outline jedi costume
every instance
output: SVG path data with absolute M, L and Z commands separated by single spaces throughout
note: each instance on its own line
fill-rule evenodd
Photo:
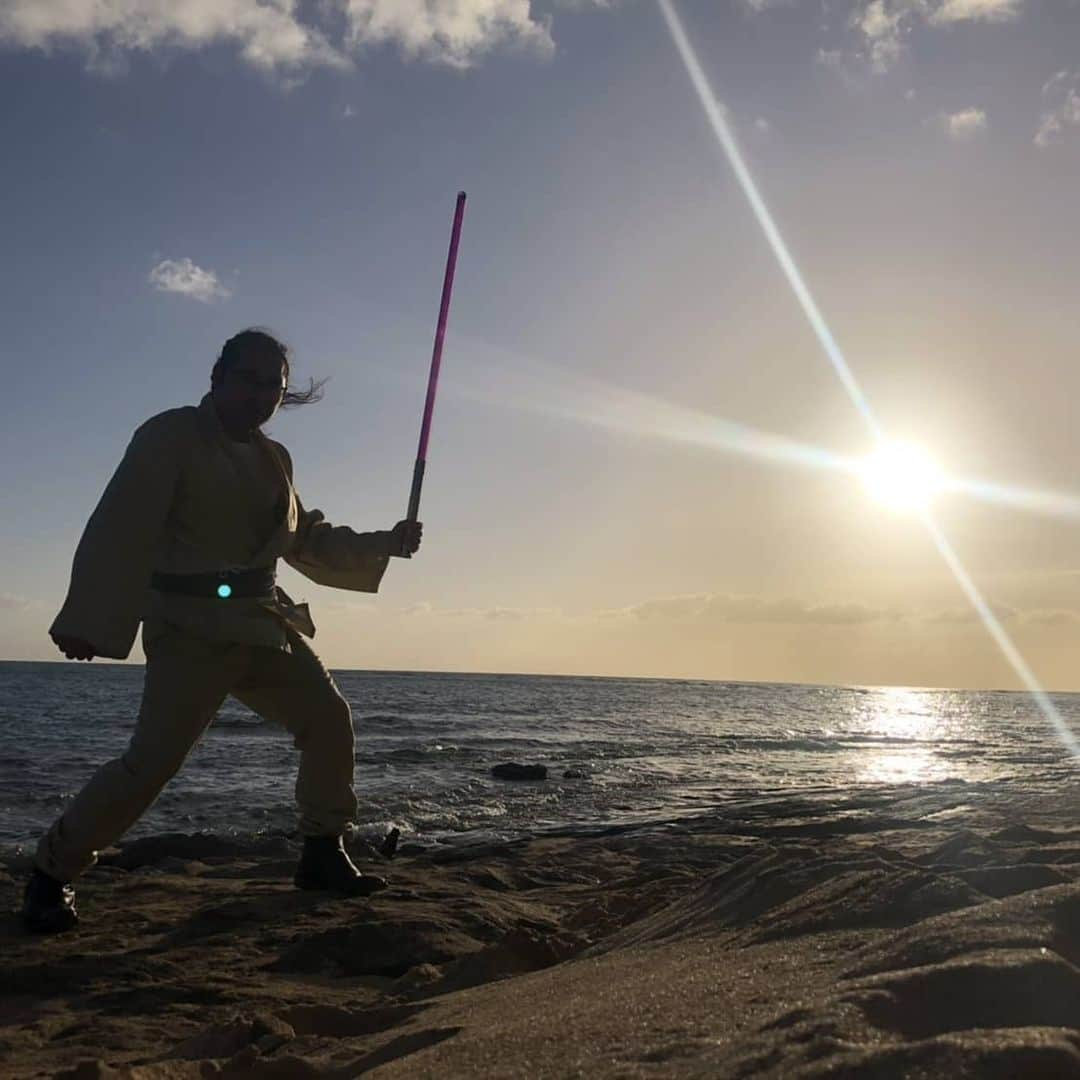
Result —
M 296 791 L 300 830 L 317 854 L 325 843 L 340 852 L 340 836 L 356 812 L 350 707 L 304 638 L 316 633 L 306 604 L 295 604 L 273 579 L 279 557 L 314 582 L 344 589 L 376 593 L 391 555 L 392 531 L 361 532 L 327 523 L 321 511 L 305 509 L 293 486 L 292 461 L 285 447 L 254 429 L 247 444 L 227 437 L 209 392 L 198 405 L 164 411 L 139 426 L 87 525 L 75 554 L 68 594 L 50 632 L 85 639 L 104 657 L 127 658 L 140 622 L 147 661 L 144 693 L 135 729 L 125 753 L 100 768 L 37 845 L 35 866 L 57 882 L 70 882 L 94 863 L 98 851 L 114 842 L 133 825 L 183 763 L 228 694 L 289 730 L 301 755 Z M 307 847 L 295 882 L 301 887 L 319 887 Z

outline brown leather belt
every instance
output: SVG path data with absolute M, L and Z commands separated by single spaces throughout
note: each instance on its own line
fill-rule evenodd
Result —
M 151 577 L 151 586 L 160 591 L 198 597 L 227 599 L 260 597 L 273 598 L 275 594 L 275 567 L 271 566 L 244 570 L 197 574 L 171 574 L 154 572 Z

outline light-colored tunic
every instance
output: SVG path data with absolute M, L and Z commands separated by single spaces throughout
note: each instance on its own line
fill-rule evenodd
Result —
M 354 591 L 376 592 L 389 561 L 390 531 L 360 533 L 325 521 L 322 511 L 305 509 L 292 485 L 292 460 L 284 446 L 255 430 L 249 444 L 236 443 L 225 435 L 209 392 L 198 405 L 171 409 L 150 418 L 136 430 L 124 456 L 90 518 L 75 553 L 68 595 L 49 632 L 84 639 L 103 657 L 123 659 L 129 656 L 140 621 L 144 621 L 144 641 L 177 626 L 208 639 L 287 649 L 286 624 L 311 638 L 316 631 L 306 604 L 295 604 L 279 586 L 274 598 L 204 598 L 161 592 L 150 587 L 151 572 L 187 574 L 270 566 L 279 558 L 316 583 Z

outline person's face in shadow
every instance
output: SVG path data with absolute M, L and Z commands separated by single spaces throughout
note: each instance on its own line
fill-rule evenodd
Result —
M 212 398 L 223 427 L 232 438 L 247 439 L 253 430 L 268 422 L 280 406 L 285 388 L 284 362 L 273 352 L 250 354 L 235 361 L 225 369 L 219 381 L 212 386 Z

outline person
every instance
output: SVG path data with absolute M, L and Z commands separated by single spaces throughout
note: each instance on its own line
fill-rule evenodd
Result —
M 198 405 L 165 410 L 139 426 L 87 524 L 75 553 L 67 597 L 49 632 L 52 640 L 69 659 L 127 658 L 141 620 L 146 666 L 142 699 L 133 733 L 123 754 L 100 767 L 39 841 L 23 902 L 23 922 L 34 932 L 59 932 L 78 924 L 73 881 L 136 822 L 183 763 L 229 694 L 261 715 L 284 725 L 301 753 L 295 791 L 303 849 L 293 882 L 298 888 L 366 896 L 387 884 L 381 877 L 360 873 L 344 849 L 343 836 L 358 807 L 353 788 L 354 736 L 349 705 L 305 638 L 316 633 L 307 604 L 295 604 L 274 579 L 278 558 L 317 584 L 376 593 L 391 556 L 412 556 L 423 538 L 420 522 L 399 521 L 390 531 L 361 532 L 328 523 L 318 509 L 306 509 L 293 486 L 293 463 L 286 448 L 259 430 L 280 408 L 319 400 L 319 390 L 289 391 L 289 350 L 270 333 L 252 327 L 227 340 L 211 372 L 211 388 Z

